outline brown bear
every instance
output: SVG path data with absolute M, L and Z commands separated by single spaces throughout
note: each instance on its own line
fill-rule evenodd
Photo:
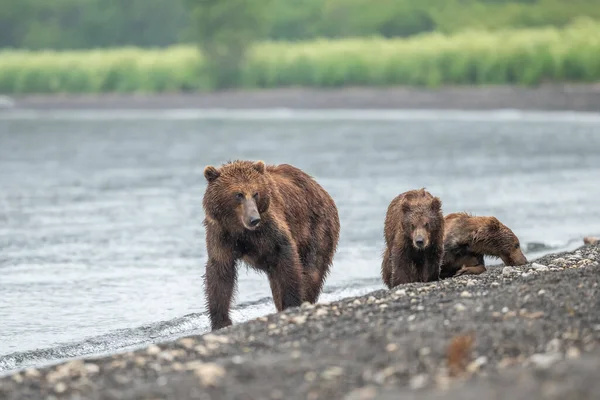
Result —
M 493 216 L 475 216 L 465 213 L 450 213 L 445 218 L 444 247 L 444 259 L 441 267 L 440 278 L 443 279 L 466 274 L 477 275 L 486 271 L 484 260 L 484 255 L 501 258 L 505 265 L 515 266 L 524 264 L 528 262 L 521 250 L 518 238 L 510 229 Z
M 441 200 L 431 194 L 424 189 L 407 191 L 394 198 L 388 207 L 384 225 L 385 248 L 381 269 L 382 279 L 389 289 L 401 284 L 415 282 L 427 282 L 439 280 L 440 265 L 443 255 L 443 244 L 444 220 L 441 208 Z
M 206 296 L 212 331 L 231 325 L 230 306 L 237 279 L 237 263 L 241 260 L 253 268 L 266 273 L 269 280 L 275 306 L 278 311 L 300 305 L 304 301 L 315 303 L 320 295 L 325 278 L 329 271 L 338 244 L 340 225 L 337 208 L 332 198 L 311 176 L 291 165 L 267 165 L 262 161 L 238 161 L 224 163 L 219 169 L 209 165 L 205 168 L 204 175 L 208 183 L 203 200 L 205 214 L 206 242 L 208 257 L 205 276 Z

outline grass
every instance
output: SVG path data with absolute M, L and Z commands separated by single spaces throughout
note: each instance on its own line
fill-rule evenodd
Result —
M 563 29 L 547 28 L 498 31 L 494 32 L 474 31 L 450 35 L 438 33 L 422 35 L 408 39 L 393 39 L 371 38 L 298 42 L 263 42 L 252 48 L 242 72 L 242 88 L 268 88 L 290 86 L 336 87 L 347 85 L 409 85 L 434 87 L 444 84 L 510 84 L 533 85 L 548 81 L 592 82 L 600 80 L 600 22 L 581 20 Z M 178 46 L 165 49 L 143 49 L 133 48 L 64 52 L 35 52 L 8 50 L 0 52 L 0 93 L 80 93 L 205 91 L 212 87 L 211 79 L 204 71 L 203 57 L 194 47 Z

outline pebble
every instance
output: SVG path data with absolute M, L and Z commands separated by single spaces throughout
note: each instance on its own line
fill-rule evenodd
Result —
M 146 352 L 150 355 L 156 355 L 160 353 L 161 351 L 159 347 L 155 345 L 151 344 L 153 345 L 148 346 L 148 349 L 147 347 Z
M 305 373 L 304 377 L 305 381 L 309 382 L 313 382 L 316 378 L 317 377 L 316 373 L 312 371 L 309 371 Z
M 396 291 L 395 294 L 399 296 L 406 296 L 406 290 L 404 289 L 400 289 Z
M 498 287 L 501 285 L 496 281 L 495 281 L 491 283 L 491 286 L 494 287 Z
M 67 389 L 66 383 L 60 382 L 54 386 L 54 391 L 59 394 L 64 393 Z
M 557 353 L 551 354 L 535 354 L 530 357 L 530 362 L 540 369 L 547 369 L 557 362 L 561 360 L 561 355 Z
M 360 300 L 359 299 L 355 299 L 352 304 L 354 305 L 358 305 L 357 306 L 362 304 Z
M 503 307 L 501 310 L 501 312 L 505 314 L 510 311 L 507 307 Z
M 100 367 L 96 364 L 90 363 L 86 363 L 84 366 L 86 373 L 91 375 L 96 374 L 100 372 Z
M 429 378 L 427 374 L 420 374 L 411 378 L 409 384 L 410 388 L 414 390 L 418 390 L 423 388 L 426 387 L 429 381 Z
M 40 376 L 41 375 L 39 371 L 36 369 L 31 368 L 27 368 L 24 372 L 26 377 L 32 378 L 36 378 Z
M 535 262 L 531 264 L 531 268 L 537 271 L 542 272 L 548 271 L 550 269 L 546 266 Z
M 367 303 L 370 304 L 374 303 L 376 300 L 376 298 L 372 296 L 369 296 L 367 300 Z
M 570 359 L 574 359 L 579 358 L 579 357 L 581 353 L 579 349 L 575 347 L 570 347 L 567 351 L 566 353 L 566 357 Z
M 411 322 L 415 320 L 416 319 L 416 315 L 412 314 L 414 315 L 410 315 L 407 319 L 408 322 Z
M 477 372 L 480 368 L 486 364 L 487 364 L 488 360 L 486 356 L 480 356 L 472 362 L 467 366 L 467 371 L 471 373 Z
M 206 363 L 199 361 L 191 361 L 193 362 L 188 362 L 185 366 L 187 370 L 192 370 L 196 376 L 200 379 L 201 384 L 206 387 L 210 386 L 214 386 L 225 376 L 226 372 L 224 368 L 219 365 L 215 363 Z
M 378 308 L 383 309 L 388 308 L 388 305 L 386 304 L 382 304 L 378 306 L 380 307 Z
M 317 316 L 315 317 L 320 317 L 328 315 L 328 313 L 326 309 L 321 308 L 317 310 L 315 314 Z
M 555 338 L 555 339 L 550 340 L 546 346 L 546 352 L 549 353 L 559 353 L 561 349 L 561 343 L 560 339 Z
M 397 350 L 398 349 L 398 345 L 394 343 L 389 343 L 386 347 L 386 351 L 389 352 L 393 352 Z
M 466 284 L 467 287 L 476 285 L 476 281 L 471 279 L 469 279 Z
M 232 358 L 232 363 L 236 365 L 239 365 L 244 363 L 244 358 L 241 356 L 237 355 L 233 357 Z
M 298 325 L 301 325 L 305 323 L 307 319 L 307 316 L 302 315 L 298 315 L 291 318 L 291 322 Z
M 517 272 L 515 268 L 509 266 L 505 266 L 502 270 L 502 275 L 508 275 Z
M 277 326 L 276 324 L 269 324 L 268 327 L 269 330 L 275 329 Z
M 460 295 L 460 297 L 467 298 L 473 297 L 471 293 L 467 291 L 463 291 Z
M 466 307 L 461 303 L 457 303 L 454 307 L 456 311 L 462 312 L 462 311 L 466 310 Z
M 178 341 L 179 343 L 180 344 L 187 349 L 191 349 L 195 346 L 196 342 L 194 339 L 188 338 L 183 338 Z
M 337 366 L 336 366 L 326 369 L 321 375 L 321 377 L 326 380 L 331 380 L 343 375 L 343 371 L 344 372 L 342 368 Z
M 538 291 L 537 295 L 540 296 L 545 294 L 546 293 L 544 289 L 542 289 Z
M 207 334 L 203 336 L 204 341 L 209 342 L 224 344 L 226 344 L 230 342 L 230 341 L 227 337 L 213 334 Z

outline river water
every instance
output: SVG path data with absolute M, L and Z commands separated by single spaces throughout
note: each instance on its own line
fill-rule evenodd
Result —
M 600 235 L 600 115 L 565 113 L 406 111 L 203 111 L 90 111 L 0 111 L 0 372 L 54 362 L 64 358 L 111 353 L 207 330 L 202 281 L 206 259 L 201 203 L 205 184 L 203 166 L 233 159 L 262 159 L 269 163 L 290 163 L 313 175 L 336 200 L 341 218 L 340 245 L 321 302 L 384 288 L 379 278 L 385 210 L 397 193 L 423 186 L 442 199 L 444 212 L 467 211 L 480 215 L 495 215 L 519 236 L 529 258 L 580 246 L 583 235 Z M 266 277 L 242 267 L 233 314 L 234 324 L 274 311 Z

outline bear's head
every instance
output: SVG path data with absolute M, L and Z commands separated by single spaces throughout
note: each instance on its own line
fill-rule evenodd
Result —
M 213 166 L 207 166 L 204 170 L 204 176 L 208 183 L 203 200 L 203 205 L 207 218 L 220 224 L 230 231 L 253 231 L 259 228 L 266 212 L 269 208 L 271 194 L 264 161 L 233 161 L 223 165 L 218 169 Z
M 522 252 L 519 240 L 515 234 L 508 227 L 503 224 L 495 217 L 486 217 L 486 222 L 473 233 L 473 243 L 472 247 L 474 250 L 481 249 L 481 253 L 501 258 L 505 265 L 510 266 L 517 266 L 526 264 L 528 261 Z
M 441 208 L 442 204 L 440 199 L 422 189 L 418 191 L 411 191 L 402 199 L 402 209 L 403 215 L 402 222 L 403 230 L 406 236 L 412 243 L 413 247 L 419 250 L 425 250 L 430 246 L 434 238 L 443 234 L 443 227 L 444 221 Z

